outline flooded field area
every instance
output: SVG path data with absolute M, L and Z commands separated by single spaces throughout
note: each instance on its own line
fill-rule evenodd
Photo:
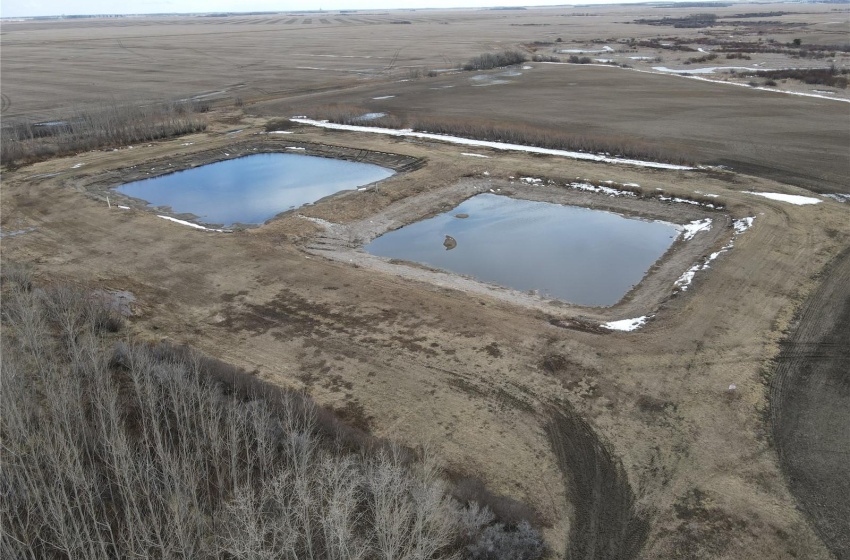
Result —
M 639 283 L 648 270 L 667 250 L 679 234 L 677 227 L 669 223 L 628 218 L 609 212 L 541 202 L 514 199 L 494 194 L 480 194 L 469 199 L 450 211 L 385 234 L 363 248 L 373 255 L 410 261 L 472 277 L 482 281 L 586 306 L 609 306 L 615 304 L 634 286 Z
M 174 213 L 192 213 L 202 222 L 229 226 L 235 224 L 257 225 L 282 212 L 314 202 L 341 191 L 352 189 L 378 181 L 393 175 L 394 171 L 372 164 L 289 153 L 267 153 L 247 156 L 209 164 L 187 170 L 125 184 L 115 189 L 120 193 L 130 197 L 141 199 L 156 207 L 169 207 Z

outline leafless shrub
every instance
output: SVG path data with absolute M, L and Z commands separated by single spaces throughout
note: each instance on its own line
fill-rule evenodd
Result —
M 13 289 L 27 291 L 31 290 L 33 281 L 33 275 L 31 267 L 17 262 L 4 262 L 0 271 L 0 276 L 4 285 Z
M 532 61 L 537 62 L 561 62 L 560 58 L 556 56 L 544 55 L 536 54 L 532 56 Z
M 512 529 L 500 523 L 486 527 L 476 542 L 467 547 L 471 560 L 529 560 L 540 558 L 545 551 L 545 546 L 538 532 L 533 529 L 527 522 L 522 522 Z
M 337 437 L 341 434 L 305 396 L 268 386 L 237 369 L 179 346 L 142 344 L 127 340 L 109 344 L 91 307 L 107 303 L 76 286 L 23 290 L 4 285 L 2 360 L 0 476 L 0 554 L 5 558 L 189 558 L 330 559 L 334 560 L 459 558 L 485 536 L 523 558 L 540 558 L 539 535 L 520 523 L 507 528 L 473 502 L 464 507 L 455 500 L 428 450 L 416 454 L 389 444 L 348 453 Z M 515 536 L 536 535 L 526 550 Z
M 128 103 L 114 103 L 91 109 L 78 110 L 68 115 L 59 116 L 49 121 L 37 122 L 29 118 L 13 119 L 3 123 L 0 145 L 0 158 L 4 165 L 11 166 L 65 154 L 113 146 L 121 146 L 202 131 L 206 128 L 206 122 L 196 115 L 210 110 L 208 102 L 192 101 L 167 103 L 158 105 L 140 105 Z
M 470 71 L 492 69 L 520 64 L 528 60 L 526 54 L 520 51 L 512 50 L 506 50 L 499 53 L 485 53 L 471 59 L 463 65 L 463 70 Z
M 828 68 L 802 69 L 772 70 L 744 71 L 739 74 L 743 76 L 762 77 L 772 80 L 787 79 L 796 80 L 811 85 L 821 85 L 845 89 L 848 85 L 848 75 L 850 75 L 850 71 L 843 69 L 839 70 L 833 65 Z
M 294 127 L 298 123 L 293 123 L 290 119 L 287 118 L 283 119 L 275 119 L 268 121 L 265 125 L 265 132 L 271 132 L 288 130 Z
M 712 53 L 699 57 L 693 57 L 685 60 L 683 64 L 688 65 L 694 63 L 703 63 L 707 62 L 712 61 L 718 58 L 718 54 Z

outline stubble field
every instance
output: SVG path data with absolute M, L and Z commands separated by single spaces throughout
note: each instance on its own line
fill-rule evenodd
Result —
M 141 337 L 185 343 L 282 386 L 300 388 L 353 423 L 408 445 L 432 444 L 453 476 L 479 476 L 493 490 L 533 505 L 556 558 L 825 558 L 846 554 L 846 498 L 818 495 L 806 480 L 788 483 L 787 473 L 817 472 L 840 485 L 844 473 L 827 459 L 847 445 L 837 422 L 821 430 L 811 409 L 772 415 L 770 391 L 777 359 L 784 369 L 772 402 L 791 403 L 788 391 L 800 390 L 808 402 L 819 402 L 819 384 L 790 382 L 802 362 L 792 344 L 835 344 L 846 334 L 847 284 L 828 280 L 845 273 L 850 230 L 846 203 L 823 197 L 818 205 L 798 206 L 754 196 L 747 190 L 805 195 L 848 192 L 848 103 L 610 67 L 534 63 L 503 80 L 449 72 L 430 78 L 416 73 L 456 67 L 477 54 L 562 38 L 565 50 L 617 43 L 610 38 L 701 37 L 700 30 L 636 25 L 633 19 L 689 14 L 695 9 L 599 8 L 560 10 L 320 14 L 208 18 L 155 18 L 3 23 L 3 117 L 58 118 L 63 111 L 116 98 L 140 102 L 199 97 L 212 102 L 206 133 L 75 155 L 2 170 L 3 260 L 31 262 L 44 280 L 70 279 L 136 295 L 132 328 Z M 677 246 L 635 292 L 612 309 L 584 308 L 505 290 L 470 288 L 465 280 L 393 263 L 377 265 L 358 252 L 359 235 L 336 235 L 338 253 L 328 259 L 315 245 L 331 236 L 318 221 L 353 228 L 380 217 L 397 227 L 464 197 L 466 183 L 511 194 L 687 222 L 701 216 L 688 206 L 657 201 L 613 202 L 608 197 L 518 182 L 519 175 L 563 183 L 576 179 L 631 183 L 679 197 L 709 192 L 725 205 L 699 245 Z M 283 150 L 296 144 L 341 152 L 352 149 L 421 158 L 425 165 L 387 179 L 375 190 L 345 192 L 252 229 L 220 235 L 166 222 L 135 203 L 127 210 L 107 206 L 105 189 L 180 160 L 184 166 L 239 155 L 248 144 Z M 332 103 L 350 104 L 408 119 L 430 117 L 491 119 L 502 124 L 574 129 L 683 149 L 699 164 L 724 165 L 731 169 L 659 170 L 449 145 L 439 142 L 293 126 L 287 135 L 264 134 L 265 122 L 318 110 Z M 803 22 L 805 27 L 772 26 L 771 37 L 837 44 L 849 38 L 826 23 L 847 18 L 826 6 L 736 5 L 719 13 L 807 11 L 766 19 Z M 732 221 L 748 217 L 755 222 L 683 292 L 668 281 L 733 239 Z M 846 387 L 846 351 L 822 351 L 833 387 Z M 790 423 L 802 422 L 823 444 L 814 451 L 791 437 L 776 443 Z M 600 322 L 652 314 L 646 326 L 634 332 L 607 331 Z M 845 391 L 833 389 L 829 406 L 838 419 L 847 410 Z M 664 53 L 665 67 L 694 53 Z M 837 303 L 835 314 L 817 313 L 825 298 Z M 813 457 L 818 472 L 799 458 Z

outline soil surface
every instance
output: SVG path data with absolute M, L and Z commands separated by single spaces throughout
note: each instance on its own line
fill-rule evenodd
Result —
M 805 304 L 777 358 L 771 391 L 771 413 L 775 440 L 790 487 L 801 507 L 812 520 L 820 535 L 838 558 L 850 558 L 850 421 L 850 269 L 850 248 L 837 258 L 824 273 L 824 281 Z

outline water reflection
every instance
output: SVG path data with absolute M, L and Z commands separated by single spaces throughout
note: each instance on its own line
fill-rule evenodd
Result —
M 116 189 L 123 194 L 144 200 L 155 206 L 170 206 L 175 213 L 192 213 L 206 223 L 230 225 L 235 223 L 260 224 L 281 212 L 313 202 L 342 190 L 351 189 L 389 177 L 394 171 L 371 164 L 296 154 L 273 153 L 253 155 L 215 163 L 167 175 L 126 184 Z
M 366 246 L 364 250 L 376 255 L 413 261 L 523 291 L 535 290 L 546 296 L 582 305 L 595 306 L 613 305 L 633 286 L 640 282 L 645 273 L 673 242 L 679 231 L 671 224 L 626 218 L 612 213 L 584 208 L 521 200 L 490 194 L 481 194 L 469 199 L 451 211 L 383 235 Z M 453 247 L 448 251 L 449 238 Z

